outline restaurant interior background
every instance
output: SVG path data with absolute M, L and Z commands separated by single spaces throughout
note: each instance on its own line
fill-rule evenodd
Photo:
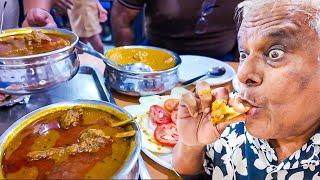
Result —
M 257 115 L 267 109 L 248 97 L 240 97 L 240 86 L 248 91 L 257 87 L 262 89 L 257 98 L 278 95 L 276 91 L 269 87 L 264 89 L 260 87 L 264 73 L 275 79 L 283 78 L 284 73 L 287 77 L 278 82 L 288 83 L 285 88 L 290 89 L 286 70 L 273 76 L 270 72 L 276 72 L 278 59 L 286 54 L 281 46 L 274 46 L 260 56 L 263 63 L 259 68 L 254 68 L 257 61 L 243 61 L 255 54 L 241 49 L 241 42 L 244 47 L 249 41 L 241 41 L 240 38 L 248 38 L 262 46 L 266 44 L 263 40 L 250 36 L 237 36 L 239 25 L 235 20 L 236 8 L 242 0 L 223 1 L 213 0 L 202 0 L 201 3 L 190 0 L 185 5 L 183 0 L 117 0 L 97 0 L 97 7 L 93 0 L 78 0 L 86 5 L 73 8 L 66 8 L 64 14 L 58 9 L 57 3 L 49 9 L 41 9 L 52 16 L 57 27 L 33 26 L 29 24 L 23 27 L 26 21 L 38 21 L 32 15 L 20 13 L 18 29 L 3 29 L 4 10 L 0 12 L 0 179 L 84 179 L 216 179 L 220 179 L 228 177 L 255 178 L 255 172 L 259 172 L 261 177 L 274 175 L 272 171 L 290 169 L 290 163 L 283 162 L 279 163 L 273 149 L 268 146 L 268 142 L 252 136 L 245 130 L 247 117 L 264 119 Z M 291 165 L 298 167 L 298 160 L 302 160 L 299 168 L 317 178 L 319 174 L 312 174 L 319 164 L 319 149 L 320 135 L 316 134 L 301 152 L 306 157 L 312 156 L 307 161 L 299 152 L 290 156 Z M 132 35 L 125 30 L 131 22 L 127 21 L 136 10 L 140 10 L 132 22 L 133 42 L 126 42 Z M 284 32 L 277 31 L 272 34 L 280 42 Z M 20 2 L 20 12 L 24 11 L 25 0 L 7 0 Z M 99 32 L 101 26 L 102 32 L 89 37 L 85 36 L 86 31 Z M 102 40 L 103 50 L 98 47 L 95 36 Z M 111 12 L 117 4 L 119 9 L 112 19 Z M 181 171 L 192 172 L 190 176 L 179 175 Z M 183 162 L 190 157 L 200 161 L 194 162 Z M 250 22 L 244 34 L 254 32 L 250 27 Z M 262 53 L 254 45 L 247 48 Z M 194 163 L 202 168 L 194 172 Z M 255 163 L 248 164 L 252 157 L 256 158 Z M 261 9 L 269 13 L 269 9 L 257 6 Z M 175 7 L 173 1 L 182 3 Z M 116 23 L 119 19 L 127 23 Z M 301 83 L 299 87 L 309 85 Z M 288 105 L 293 101 L 286 100 Z M 166 6 L 160 3 L 166 1 Z

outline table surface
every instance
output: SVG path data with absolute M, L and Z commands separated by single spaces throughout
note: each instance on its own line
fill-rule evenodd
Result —
M 142 152 L 142 156 L 145 162 L 150 175 L 154 179 L 177 179 L 179 178 L 174 172 L 163 167 L 155 162 L 149 158 L 143 153 Z M 79 56 L 81 64 L 82 65 L 89 65 L 95 67 L 99 72 L 103 74 L 105 67 L 105 63 L 104 65 L 103 61 L 88 54 L 81 54 Z M 138 97 L 133 97 L 125 95 L 123 95 L 113 91 L 112 94 L 116 102 L 120 107 L 124 107 L 128 105 L 131 105 L 138 104 Z M 237 62 L 228 62 L 229 66 L 230 65 L 235 69 L 237 68 L 238 64 Z M 232 87 L 231 83 L 230 83 L 223 85 L 226 87 L 230 89 Z

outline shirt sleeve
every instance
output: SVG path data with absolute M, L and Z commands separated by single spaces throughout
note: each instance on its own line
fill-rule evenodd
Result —
M 118 0 L 120 4 L 121 4 L 126 7 L 132 9 L 140 10 L 143 9 L 145 4 L 146 0 Z

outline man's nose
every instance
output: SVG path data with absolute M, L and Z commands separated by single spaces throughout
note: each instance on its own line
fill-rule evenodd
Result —
M 263 81 L 263 72 L 262 67 L 263 69 L 263 64 L 261 60 L 260 60 L 256 57 L 253 56 L 249 57 L 241 63 L 240 64 L 239 66 L 237 75 L 239 80 L 241 83 L 246 85 L 249 87 L 253 87 L 261 85 Z

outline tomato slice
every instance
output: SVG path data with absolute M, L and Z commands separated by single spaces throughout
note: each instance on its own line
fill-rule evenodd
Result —
M 172 122 L 176 124 L 178 112 L 179 111 L 175 110 L 171 113 L 171 120 L 174 121 Z
M 178 106 L 179 104 L 179 100 L 175 99 L 169 99 L 165 101 L 164 104 L 164 108 L 170 112 L 174 111 Z
M 166 110 L 160 106 L 156 105 L 154 105 L 150 107 L 150 116 L 152 120 L 158 124 L 163 124 L 170 123 L 171 121 L 171 114 Z
M 156 129 L 155 128 L 154 136 L 155 140 L 162 145 L 167 146 L 173 147 L 177 142 L 179 137 L 177 130 L 176 125 L 172 123 L 168 123 L 170 124 L 166 124 L 158 125 Z

